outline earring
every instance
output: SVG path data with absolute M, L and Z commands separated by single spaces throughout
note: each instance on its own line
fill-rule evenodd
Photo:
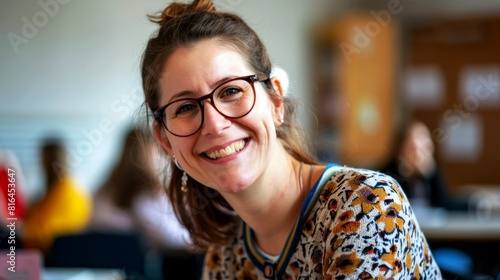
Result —
M 188 178 L 187 174 L 182 168 L 178 162 L 175 156 L 175 155 L 173 156 L 174 162 L 176 166 L 179 170 L 183 171 L 183 174 L 181 178 L 181 188 L 180 188 L 182 192 L 186 192 L 188 191 L 187 184 Z
M 188 191 L 187 184 L 188 176 L 187 178 L 187 174 L 184 170 L 182 177 L 181 178 L 181 188 L 180 188 L 183 193 L 184 191 L 184 193 Z

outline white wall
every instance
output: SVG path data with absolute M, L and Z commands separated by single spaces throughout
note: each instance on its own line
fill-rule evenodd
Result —
M 137 114 L 137 108 L 142 100 L 139 71 L 141 54 L 147 40 L 156 27 L 146 19 L 145 15 L 160 10 L 170 1 L 150 0 L 29 0 L 0 0 L 0 147 L 12 150 L 17 153 L 23 167 L 27 183 L 26 190 L 28 197 L 32 198 L 40 193 L 43 179 L 38 166 L 38 148 L 40 139 L 48 133 L 56 133 L 66 139 L 70 152 L 70 163 L 82 184 L 91 190 L 95 189 L 105 176 L 119 149 L 119 138 L 124 128 Z M 254 1 L 232 0 L 220 0 L 215 2 L 219 9 L 238 13 L 254 27 L 267 45 L 272 60 L 289 72 L 292 94 L 308 102 L 310 88 L 307 55 L 309 25 L 317 16 L 322 6 L 331 5 L 327 0 L 318 0 L 314 6 L 309 1 L 295 0 Z M 308 123 L 307 116 L 303 115 L 304 123 Z
M 119 147 L 119 138 L 125 125 L 129 123 L 136 112 L 141 98 L 139 72 L 140 57 L 144 44 L 155 27 L 147 21 L 145 14 L 158 10 L 164 4 L 159 1 L 110 0 L 104 1 L 56 0 L 26 1 L 2 0 L 0 11 L 0 71 L 1 75 L 0 92 L 0 145 L 17 153 L 27 180 L 25 190 L 29 199 L 39 194 L 43 185 L 38 152 L 40 138 L 50 135 L 61 135 L 66 141 L 70 154 L 70 166 L 83 185 L 92 190 L 105 176 Z

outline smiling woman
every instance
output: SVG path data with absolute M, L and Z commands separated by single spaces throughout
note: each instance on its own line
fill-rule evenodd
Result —
M 349 278 L 440 279 L 440 274 L 406 197 L 393 179 L 381 173 L 320 163 L 311 155 L 309 147 L 295 118 L 295 104 L 284 93 L 284 80 L 272 74 L 272 66 L 266 50 L 256 33 L 237 15 L 217 11 L 210 0 L 196 0 L 189 4 L 173 3 L 156 16 L 150 18 L 161 26 L 149 41 L 143 56 L 142 75 L 146 104 L 154 117 L 152 124 L 153 133 L 171 161 L 170 176 L 164 176 L 167 191 L 179 219 L 190 232 L 194 245 L 206 252 L 203 279 L 295 279 L 307 277 L 313 279 Z

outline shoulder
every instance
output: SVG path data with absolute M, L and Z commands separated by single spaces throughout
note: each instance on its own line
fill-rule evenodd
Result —
M 388 235 L 404 236 L 403 232 L 417 230 L 417 223 L 409 203 L 398 184 L 392 177 L 376 171 L 343 167 L 323 178 L 323 188 L 319 192 L 312 212 L 309 216 L 309 221 L 324 228 L 320 231 L 328 234 L 330 238 L 343 236 L 347 240 L 346 245 L 357 240 L 360 236 L 376 238 Z
M 329 167 L 325 172 L 326 176 L 323 176 L 320 182 L 322 186 L 320 194 L 320 200 L 329 200 L 332 198 L 340 198 L 340 202 L 346 203 L 356 197 L 360 197 L 364 202 L 371 203 L 379 203 L 388 198 L 401 202 L 406 200 L 405 194 L 401 189 L 397 181 L 389 175 L 376 171 L 366 169 L 343 167 Z
M 86 208 L 90 208 L 93 202 L 93 199 L 90 193 L 85 189 L 79 185 L 78 181 L 73 178 L 69 176 L 63 176 L 56 184 L 52 186 L 46 198 L 44 199 L 45 203 L 53 203 L 65 205 L 73 209 L 83 206 Z
M 346 235 L 358 234 L 367 230 L 374 230 L 371 234 L 375 235 L 378 230 L 393 232 L 395 227 L 400 231 L 404 230 L 402 226 L 406 220 L 412 225 L 414 220 L 412 211 L 408 201 L 395 180 L 386 174 L 371 170 L 333 166 L 329 166 L 318 183 L 318 187 L 310 207 L 311 211 L 307 215 L 305 230 L 311 231 L 310 235 L 314 235 L 314 231 L 319 227 L 328 228 L 319 232 Z M 383 224 L 388 221 L 387 225 Z
M 321 192 L 316 205 L 316 221 L 311 228 L 320 233 L 327 244 L 325 254 L 333 260 L 331 266 L 327 268 L 329 274 L 360 277 L 370 275 L 375 278 L 384 275 L 397 275 L 409 280 L 416 269 L 426 275 L 439 275 L 439 270 L 436 266 L 420 228 L 407 199 L 397 183 L 392 177 L 376 171 L 344 167 L 338 169 L 329 176 L 324 178 L 324 186 Z M 340 268 L 345 264 L 339 260 L 348 260 L 357 267 L 350 273 L 346 273 Z
M 379 222 L 382 217 L 396 215 L 401 218 L 406 218 L 411 219 L 413 215 L 410 205 L 404 193 L 393 178 L 380 172 L 364 169 L 341 167 L 329 167 L 325 171 L 323 176 L 318 183 L 318 188 L 313 202 L 311 206 L 312 213 L 308 214 L 312 221 L 322 221 L 322 224 L 327 227 L 335 227 L 343 224 L 343 221 L 354 219 L 353 223 L 359 226 L 365 223 Z
M 382 183 L 395 182 L 394 178 L 384 173 L 377 171 L 368 169 L 348 167 L 332 166 L 328 166 L 324 173 L 328 176 L 324 176 L 323 180 L 327 180 L 331 181 L 334 180 L 339 183 L 343 183 L 347 181 L 350 181 L 356 185 L 365 184 L 378 185 L 376 184 Z
M 90 194 L 86 188 L 84 188 L 76 178 L 67 175 L 67 176 L 62 177 L 60 181 L 59 182 L 59 190 L 62 192 L 70 194 L 77 196 L 82 196 L 86 197 L 90 195 Z

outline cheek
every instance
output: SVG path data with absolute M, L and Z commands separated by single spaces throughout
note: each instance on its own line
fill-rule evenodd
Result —
M 258 102 L 256 102 L 255 106 L 252 112 L 253 113 L 255 113 L 255 117 L 261 118 L 265 123 L 271 123 L 274 127 L 274 110 L 275 108 L 270 97 L 266 94 L 261 94 L 258 98 Z
M 270 131 L 275 131 L 276 129 L 274 120 L 273 115 L 267 106 L 263 106 L 251 114 L 247 115 L 247 118 L 245 118 L 245 122 L 248 127 L 255 129 L 253 130 L 258 130 L 258 134 L 269 134 Z
M 191 137 L 179 138 L 181 137 L 171 137 L 170 142 L 172 146 L 172 152 L 177 158 L 181 157 L 180 155 L 182 154 L 182 157 L 185 157 L 191 153 L 193 145 Z

